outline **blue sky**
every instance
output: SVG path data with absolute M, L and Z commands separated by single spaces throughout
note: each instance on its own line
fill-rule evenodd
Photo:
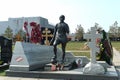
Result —
M 59 17 L 62 13 L 63 14 L 67 17 L 66 18 L 65 22 L 67 22 L 70 28 L 71 33 L 72 32 L 75 32 L 75 28 L 77 28 L 77 25 L 81 24 L 86 32 L 90 27 L 94 26 L 95 22 L 99 23 L 101 27 L 107 31 L 109 30 L 109 26 L 113 24 L 116 21 L 118 21 L 118 26 L 120 22 L 120 10 L 119 12 L 120 4 L 120 0 L 1 0 L 0 3 L 0 21 L 5 21 L 9 18 L 12 17 L 32 17 L 39 16 L 44 17 L 48 19 L 50 23 L 55 24 L 59 22 Z

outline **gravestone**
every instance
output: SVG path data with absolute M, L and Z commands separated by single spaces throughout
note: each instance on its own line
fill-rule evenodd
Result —
M 54 46 L 49 46 L 45 45 L 35 44 L 20 42 L 16 42 L 15 47 L 13 53 L 12 59 L 10 65 L 9 70 L 16 71 L 27 71 L 34 70 L 38 68 L 42 68 L 46 65 L 44 64 L 47 64 L 51 62 L 51 58 L 54 56 L 53 47 Z M 60 49 L 58 49 L 57 53 L 58 59 L 61 59 L 62 55 L 61 53 L 62 53 Z
M 105 71 L 104 67 L 96 62 L 96 53 L 100 51 L 100 50 L 96 43 L 96 39 L 101 38 L 102 38 L 102 35 L 98 33 L 95 32 L 97 32 L 97 28 L 95 27 L 91 27 L 91 31 L 90 34 L 84 34 L 84 38 L 86 39 L 90 39 L 90 42 L 88 42 L 88 45 L 91 50 L 90 54 L 91 60 L 84 68 L 83 71 L 84 74 L 104 74 L 105 72 Z
M 0 42 L 1 50 L 1 54 L 0 58 L 1 56 L 1 61 L 3 61 L 5 63 L 9 63 L 11 61 L 12 53 L 12 40 L 2 36 L 0 36 Z
M 37 70 L 33 70 L 36 69 L 36 66 L 39 68 L 43 66 L 41 65 L 45 65 L 45 63 L 50 63 L 51 58 L 50 58 L 53 54 L 53 50 L 50 49 L 53 49 L 52 46 L 40 45 L 33 44 L 27 43 L 17 42 L 15 46 L 15 49 L 13 54 L 14 54 L 12 58 L 12 63 L 11 61 L 10 69 L 6 71 L 6 74 L 7 76 L 22 77 L 36 78 L 39 79 L 37 78 L 54 79 L 71 80 L 118 80 L 118 75 L 115 68 L 113 67 L 115 66 L 111 66 L 109 67 L 108 65 L 107 69 L 108 70 L 105 74 L 101 75 L 96 74 L 92 75 L 94 74 L 84 74 L 83 69 L 83 67 L 78 68 L 76 69 L 64 71 L 50 71 L 42 70 L 42 71 L 38 69 Z M 86 59 L 88 58 L 84 57 L 75 57 L 70 53 L 72 52 L 67 52 L 66 55 L 66 62 L 70 62 L 74 60 L 74 57 L 76 61 L 76 59 L 80 59 L 84 62 L 87 63 L 90 61 Z M 62 51 L 58 49 L 59 50 L 58 57 L 61 56 L 60 52 Z M 100 64 L 104 64 L 103 62 L 101 63 L 100 61 Z M 96 65 L 95 68 L 94 70 L 96 70 Z M 33 67 L 32 69 L 29 67 Z M 97 64 L 97 63 L 98 62 L 94 63 Z M 22 63 L 24 62 L 25 64 Z M 103 65 L 106 66 L 107 66 L 107 65 Z M 93 71 L 93 66 L 92 69 Z M 27 68 L 26 70 L 24 69 Z M 36 63 L 37 65 L 35 65 Z M 30 48 L 27 48 L 28 47 Z M 16 51 L 17 50 L 19 51 Z M 45 56 L 46 55 L 48 56 Z M 60 61 L 60 58 L 59 59 Z M 29 71 L 30 70 L 32 71 Z

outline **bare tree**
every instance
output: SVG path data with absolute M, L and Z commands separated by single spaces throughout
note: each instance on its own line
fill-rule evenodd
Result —
M 102 30 L 102 27 L 97 23 L 95 23 L 94 26 L 95 27 L 99 30 Z M 87 33 L 90 33 L 91 29 L 88 29 Z
M 75 33 L 77 41 L 78 40 L 82 40 L 83 38 L 84 30 L 82 26 L 80 25 L 82 24 L 78 25 L 77 24 L 76 32 Z
M 114 37 L 115 38 L 120 37 L 120 27 L 118 26 L 118 22 L 116 21 L 115 20 L 114 24 L 111 25 L 109 31 L 109 37 Z

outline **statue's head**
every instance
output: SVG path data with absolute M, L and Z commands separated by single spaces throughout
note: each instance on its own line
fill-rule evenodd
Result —
M 62 14 L 59 18 L 60 21 L 64 21 L 65 20 L 65 16 L 63 15 Z

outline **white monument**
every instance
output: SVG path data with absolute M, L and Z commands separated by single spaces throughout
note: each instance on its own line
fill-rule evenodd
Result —
M 91 50 L 90 54 L 91 60 L 84 68 L 83 71 L 84 74 L 104 74 L 105 72 L 104 67 L 96 62 L 96 52 L 99 52 L 100 51 L 99 48 L 96 43 L 96 39 L 98 38 L 102 38 L 102 34 L 96 33 L 97 32 L 97 28 L 95 27 L 91 27 L 91 31 L 90 34 L 84 34 L 84 38 L 89 40 L 88 45 Z

